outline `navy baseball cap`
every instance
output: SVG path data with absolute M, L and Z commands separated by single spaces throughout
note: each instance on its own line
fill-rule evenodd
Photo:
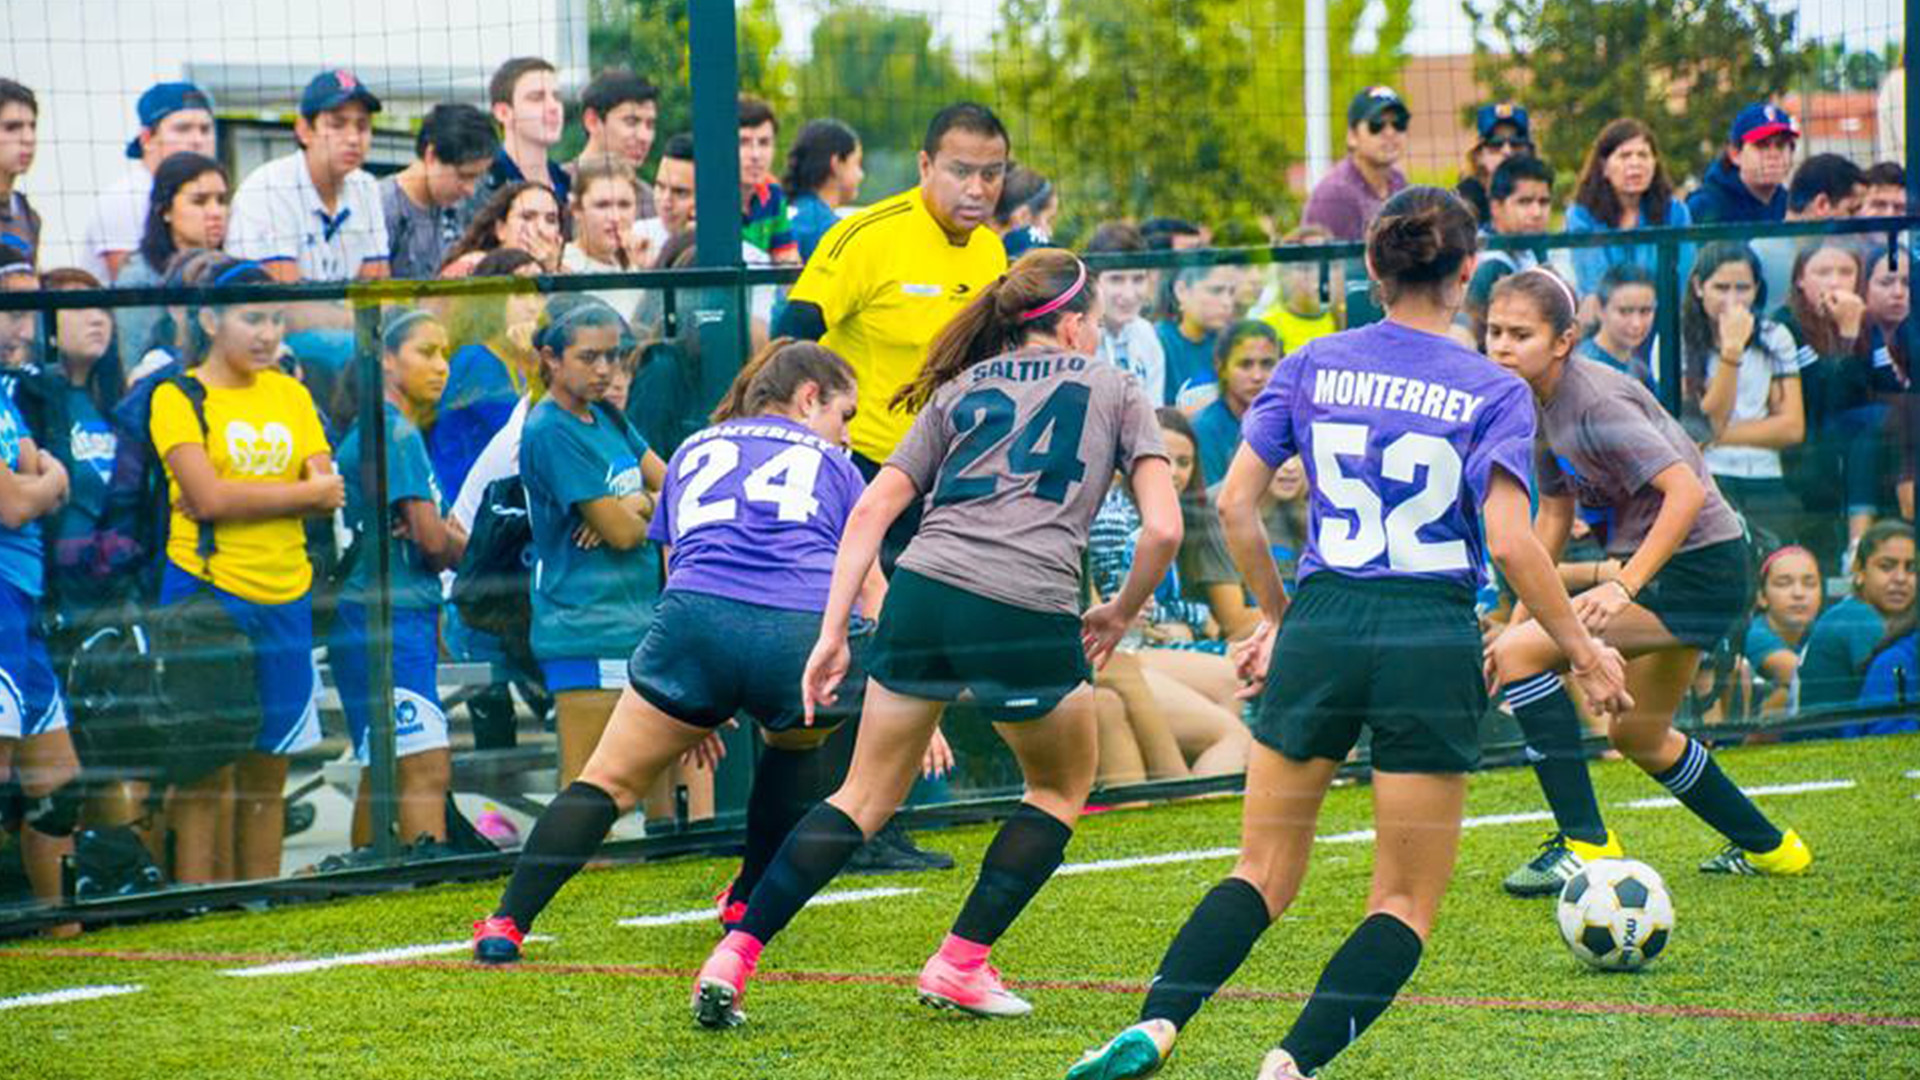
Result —
M 212 113 L 214 108 L 212 99 L 204 90 L 189 82 L 165 82 L 153 85 L 139 97 L 136 108 L 139 125 L 143 130 L 152 130 L 166 117 L 176 112 L 187 110 L 202 110 Z M 126 156 L 131 159 L 141 158 L 140 142 L 137 136 L 127 145 Z
M 1396 92 L 1387 86 L 1382 85 L 1368 88 L 1354 97 L 1347 111 L 1348 128 L 1373 119 L 1388 111 L 1396 111 L 1405 119 L 1410 119 L 1410 111 Z
M 1764 140 L 1778 134 L 1786 134 L 1797 141 L 1800 135 L 1797 124 L 1792 116 L 1783 109 L 1769 103 L 1755 103 L 1745 107 L 1736 116 L 1730 128 L 1729 142 L 1736 146 L 1742 146 Z
M 1504 102 L 1479 106 L 1476 116 L 1476 126 L 1481 139 L 1489 137 L 1496 126 L 1502 123 L 1513 125 L 1521 139 L 1530 139 L 1530 124 L 1527 109 L 1516 104 Z
M 380 100 L 350 71 L 343 69 L 334 69 L 317 74 L 307 85 L 302 95 L 300 106 L 300 115 L 309 120 L 321 113 L 341 106 L 351 101 L 358 101 L 371 113 L 378 113 L 382 107 Z

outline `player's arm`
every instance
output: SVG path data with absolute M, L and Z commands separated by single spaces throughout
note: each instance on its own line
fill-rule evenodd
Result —
M 1663 501 L 1654 521 L 1635 553 L 1613 579 L 1632 598 L 1660 571 L 1678 550 L 1695 523 L 1706 500 L 1706 487 L 1685 463 L 1676 462 L 1654 476 L 1649 484 L 1661 493 Z
M 821 638 L 845 638 L 853 606 L 878 558 L 883 538 L 893 523 L 919 495 L 918 488 L 905 472 L 891 465 L 882 468 L 865 490 L 849 515 L 836 556 L 828 600 L 822 619 Z

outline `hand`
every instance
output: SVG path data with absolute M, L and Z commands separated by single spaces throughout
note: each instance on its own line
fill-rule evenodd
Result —
M 572 539 L 575 545 L 583 550 L 593 550 L 603 546 L 604 540 L 590 523 L 584 522 L 576 528 L 572 535 Z
M 314 510 L 329 513 L 342 507 L 345 499 L 345 487 L 343 475 L 332 472 L 326 472 L 310 476 L 304 483 L 308 486 L 309 504 Z
M 941 730 L 936 726 L 923 759 L 922 776 L 930 780 L 942 778 L 953 769 L 955 760 L 950 746 Z
M 1616 578 L 1572 597 L 1573 610 L 1589 633 L 1597 636 L 1602 634 L 1615 618 L 1634 602 L 1625 585 Z
M 530 353 L 533 348 L 533 339 L 538 330 L 538 320 L 526 320 L 507 325 L 504 329 L 504 336 L 520 353 Z
M 57 493 L 59 503 L 64 506 L 70 494 L 70 482 L 69 475 L 62 464 L 50 453 L 43 450 L 38 452 L 40 474 L 44 479 Z
M 1596 640 L 1593 644 L 1597 655 L 1588 668 L 1572 670 L 1573 677 L 1590 709 L 1602 717 L 1617 716 L 1631 709 L 1635 703 L 1626 688 L 1626 663 L 1619 651 Z
M 1119 642 L 1125 635 L 1131 622 L 1114 601 L 1106 601 L 1088 610 L 1082 617 L 1082 645 L 1090 665 L 1097 670 L 1103 667 Z
M 541 265 L 545 271 L 551 273 L 557 269 L 560 252 L 559 238 L 550 236 L 542 229 L 530 223 L 522 222 L 515 229 L 516 241 L 513 245 L 533 256 Z
M 1248 636 L 1230 647 L 1230 656 L 1242 685 L 1235 695 L 1242 700 L 1251 699 L 1262 691 L 1270 664 L 1272 651 L 1276 636 L 1276 629 L 1273 624 L 1262 620 Z
M 727 754 L 721 732 L 738 728 L 738 720 L 728 719 L 724 723 L 713 729 L 697 744 L 681 755 L 680 764 L 687 768 L 714 771 Z
M 1755 317 L 1752 310 L 1736 302 L 1722 309 L 1717 319 L 1719 349 L 1721 358 L 1734 362 L 1743 353 L 1754 327 Z
M 850 664 L 850 650 L 844 633 L 823 634 L 816 643 L 809 657 L 802 679 L 802 700 L 805 725 L 810 727 L 814 724 L 817 707 L 833 705 L 837 700 L 837 688 L 846 675 Z
M 1861 330 L 1865 309 L 1865 302 L 1859 294 L 1845 289 L 1836 289 L 1826 295 L 1824 306 L 1827 313 L 1833 320 L 1840 336 L 1847 339 L 1857 338 Z
M 621 245 L 627 256 L 629 266 L 635 269 L 645 269 L 651 266 L 653 258 L 653 246 L 650 239 L 628 231 L 621 239 Z

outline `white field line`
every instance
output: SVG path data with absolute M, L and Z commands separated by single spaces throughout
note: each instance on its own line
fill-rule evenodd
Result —
M 1852 789 L 1857 785 L 1853 780 L 1825 780 L 1786 784 L 1760 786 L 1741 789 L 1744 793 L 1751 797 L 1798 794 L 1811 792 Z M 1663 809 L 1681 805 L 1678 799 L 1671 797 L 1655 797 L 1631 801 L 1620 805 L 1630 809 Z
M 877 887 L 873 888 L 824 892 L 817 895 L 807 903 L 805 907 L 826 906 L 917 894 L 923 890 L 917 888 Z M 711 921 L 716 918 L 715 908 L 709 907 L 650 916 L 640 916 L 618 920 L 617 926 L 648 928 Z
M 17 1008 L 53 1005 L 137 993 L 145 988 L 140 985 L 101 985 L 88 987 L 80 987 L 0 999 L 0 1011 Z
M 251 967 L 223 970 L 221 975 L 244 978 L 293 975 L 345 966 L 376 964 L 442 954 L 463 952 L 471 948 L 471 941 L 458 941 L 396 948 L 351 954 L 342 954 L 314 959 L 281 962 Z M 528 936 L 527 941 L 551 941 L 551 937 L 540 935 Z

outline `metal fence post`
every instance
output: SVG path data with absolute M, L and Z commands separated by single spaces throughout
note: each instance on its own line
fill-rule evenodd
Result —
M 1659 348 L 1656 360 L 1656 382 L 1661 402 L 1672 415 L 1679 416 L 1683 402 L 1681 379 L 1680 300 L 1681 290 L 1677 244 L 1668 238 L 1658 241 L 1656 271 L 1657 306 L 1655 323 Z
M 367 708 L 370 763 L 365 782 L 370 783 L 373 849 L 382 860 L 397 858 L 403 841 L 398 835 L 398 804 L 392 666 L 391 546 L 386 541 L 392 529 L 386 462 L 385 394 L 379 337 L 380 308 L 375 302 L 361 302 L 355 306 L 355 375 L 358 381 L 359 489 L 368 495 L 361 508 L 367 519 L 355 542 L 369 545 L 360 556 L 370 571 L 371 587 L 363 599 L 366 611 Z

